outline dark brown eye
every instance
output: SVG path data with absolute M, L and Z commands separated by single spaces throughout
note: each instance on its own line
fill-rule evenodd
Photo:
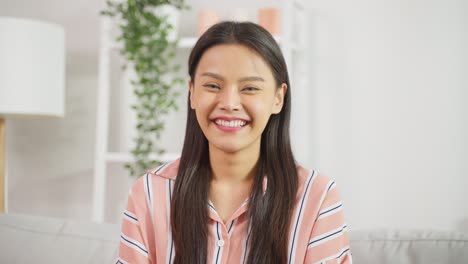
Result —
M 214 84 L 207 84 L 205 85 L 202 86 L 209 88 L 210 89 L 220 89 L 220 87 Z
M 260 90 L 258 88 L 254 87 L 247 87 L 242 89 L 245 91 L 255 91 Z

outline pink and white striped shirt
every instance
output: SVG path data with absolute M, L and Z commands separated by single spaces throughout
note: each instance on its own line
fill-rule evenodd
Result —
M 299 186 L 294 209 L 290 225 L 288 253 L 288 264 L 297 263 L 317 263 L 321 264 L 352 263 L 351 251 L 349 246 L 348 229 L 344 218 L 342 202 L 336 184 L 332 179 L 320 174 L 316 171 L 297 166 L 299 181 Z M 128 204 L 123 216 L 119 254 L 117 263 L 150 263 L 155 264 L 172 263 L 175 255 L 171 234 L 170 215 L 170 203 L 179 164 L 179 160 L 166 164 L 138 179 L 131 189 L 128 198 Z M 208 242 L 208 263 L 219 264 L 244 263 L 246 260 L 247 240 L 249 232 L 248 203 L 248 198 L 236 211 L 226 225 L 219 216 L 213 204 L 208 202 L 209 215 Z M 268 188 L 266 183 L 263 188 Z

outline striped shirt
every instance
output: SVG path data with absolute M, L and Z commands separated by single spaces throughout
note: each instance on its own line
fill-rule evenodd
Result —
M 349 244 L 348 229 L 344 218 L 342 202 L 335 181 L 313 170 L 309 170 L 297 165 L 299 180 L 299 186 L 294 209 L 290 223 L 288 250 L 288 264 L 297 263 L 317 263 L 321 264 L 352 263 L 352 259 Z M 170 213 L 170 202 L 178 169 L 179 159 L 160 167 L 139 178 L 129 192 L 127 207 L 123 215 L 119 253 L 117 263 L 150 263 L 155 264 L 172 263 L 175 255 L 173 241 L 171 236 Z M 250 229 L 248 215 L 248 198 L 235 212 L 226 225 L 217 213 L 213 203 L 207 201 L 207 207 L 209 211 L 208 236 L 208 263 L 218 264 L 245 263 L 248 252 L 248 240 Z M 267 187 L 266 180 L 264 182 L 264 191 Z

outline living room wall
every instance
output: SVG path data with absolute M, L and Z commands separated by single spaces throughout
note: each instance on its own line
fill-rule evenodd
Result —
M 468 200 L 465 189 L 468 183 L 468 110 L 466 105 L 468 81 L 468 29 L 468 2 L 455 0 L 407 1 L 378 0 L 334 1 L 304 1 L 309 10 L 311 65 L 310 101 L 315 109 L 305 121 L 310 125 L 313 155 L 299 161 L 336 179 L 343 198 L 347 221 L 351 229 L 383 227 L 406 228 L 430 228 L 468 231 Z M 71 58 L 67 71 L 67 102 L 65 119 L 33 121 L 18 120 L 8 121 L 8 156 L 10 212 L 17 212 L 70 218 L 91 219 L 91 204 L 97 77 L 96 59 L 81 59 Z M 107 221 L 119 222 L 118 208 L 126 195 L 125 183 L 114 179 L 110 184 L 109 204 L 115 206 L 109 209 Z M 110 173 L 123 173 L 118 168 L 112 167 Z
M 310 27 L 313 32 L 311 47 L 313 53 L 311 57 L 314 95 L 311 100 L 317 107 L 310 125 L 318 132 L 313 139 L 315 152 L 312 162 L 325 173 L 336 178 L 342 192 L 347 219 L 351 228 L 367 228 L 382 227 L 451 229 L 468 231 L 468 199 L 466 195 L 468 168 L 468 109 L 465 102 L 468 97 L 468 49 L 468 33 L 467 26 L 468 2 L 452 0 L 448 1 L 378 1 L 368 0 L 340 1 L 306 1 L 311 13 Z
M 69 54 L 66 59 L 67 63 L 66 71 L 65 114 L 64 118 L 8 120 L 7 127 L 8 186 L 8 202 L 9 212 L 16 213 L 46 215 L 60 217 L 82 219 L 89 219 L 89 214 L 91 199 L 92 174 L 94 163 L 94 143 L 96 103 L 97 71 L 97 60 L 93 57 L 87 57 L 82 54 Z

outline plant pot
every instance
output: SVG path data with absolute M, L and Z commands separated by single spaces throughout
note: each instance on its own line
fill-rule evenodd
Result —
M 265 28 L 268 31 L 274 36 L 277 36 L 281 34 L 281 11 L 277 8 L 261 8 L 258 12 L 258 24 Z
M 209 28 L 213 25 L 219 22 L 220 18 L 216 12 L 212 10 L 204 9 L 205 10 L 200 10 L 198 13 L 198 19 L 197 32 L 198 36 L 200 36 Z

